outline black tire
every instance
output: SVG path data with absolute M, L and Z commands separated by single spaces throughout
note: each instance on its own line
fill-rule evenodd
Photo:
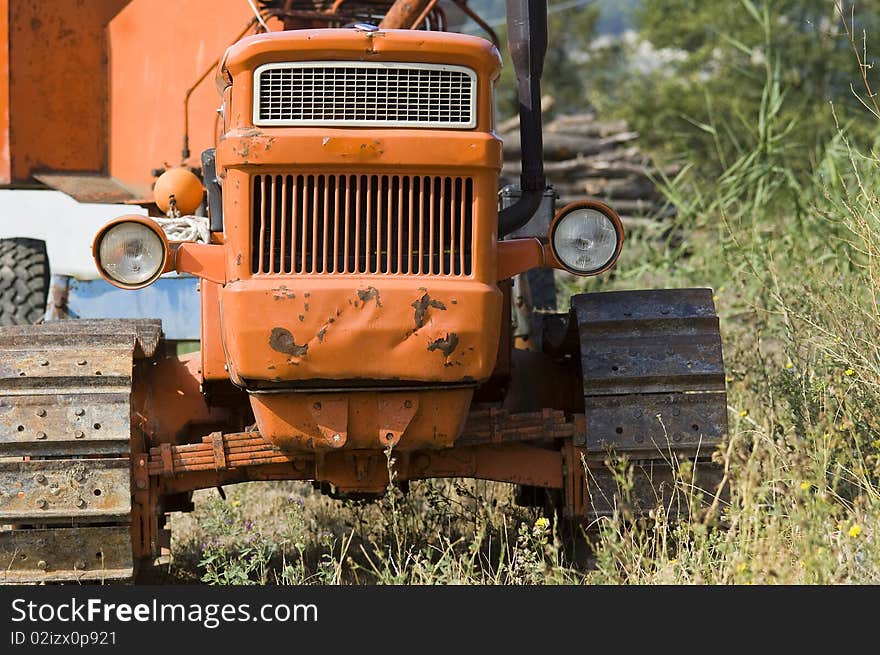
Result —
M 32 324 L 40 320 L 45 313 L 50 280 L 50 267 L 45 242 L 41 240 L 25 238 L 0 239 L 0 326 Z

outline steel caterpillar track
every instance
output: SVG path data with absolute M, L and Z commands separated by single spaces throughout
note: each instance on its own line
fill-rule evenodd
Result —
M 585 435 L 575 442 L 587 460 L 585 499 L 591 518 L 607 516 L 624 505 L 637 516 L 662 505 L 669 515 L 682 514 L 698 491 L 705 497 L 715 494 L 722 470 L 710 457 L 727 432 L 727 404 L 719 323 L 710 289 L 674 289 L 581 294 L 572 298 L 572 309 L 578 327 L 586 425 Z M 625 454 L 632 467 L 631 489 L 622 488 L 614 474 L 602 463 L 609 453 Z
M 161 338 L 160 321 L 131 320 L 72 320 L 0 329 L 0 584 L 131 580 L 134 574 L 131 534 L 131 397 L 134 359 L 153 357 Z

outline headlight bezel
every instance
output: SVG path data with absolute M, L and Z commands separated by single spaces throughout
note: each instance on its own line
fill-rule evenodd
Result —
M 615 265 L 619 257 L 625 237 L 623 224 L 617 213 L 609 206 L 599 201 L 593 200 L 582 200 L 567 204 L 557 211 L 551 223 L 548 233 L 548 243 L 550 251 L 558 267 L 573 274 L 584 277 L 595 276 L 607 271 Z M 565 218 L 574 212 L 582 209 L 588 209 L 596 211 L 609 220 L 616 234 L 616 245 L 612 255 L 606 262 L 597 268 L 589 270 L 584 270 L 571 266 L 562 259 L 557 251 L 555 239 L 557 229 Z
M 154 221 L 148 217 L 137 215 L 119 217 L 104 226 L 96 235 L 92 245 L 92 254 L 97 270 L 105 280 L 116 287 L 128 290 L 135 290 L 144 288 L 154 283 L 163 273 L 167 271 L 170 251 L 169 242 L 162 228 Z M 155 272 L 143 282 L 135 283 L 127 283 L 114 277 L 102 263 L 100 254 L 102 242 L 112 230 L 127 223 L 131 223 L 139 225 L 149 230 L 160 240 L 162 251 L 160 258 L 161 263 Z

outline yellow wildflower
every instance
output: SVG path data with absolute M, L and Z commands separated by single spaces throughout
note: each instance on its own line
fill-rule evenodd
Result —
M 748 410 L 742 410 L 739 415 L 741 416 L 739 417 L 745 417 L 749 415 L 749 414 Z
M 536 520 L 534 527 L 540 529 L 544 529 L 548 527 L 550 523 L 548 518 L 542 517 Z
M 239 507 L 241 503 L 240 500 L 236 499 L 232 501 L 232 506 L 237 508 L 238 507 Z
M 851 538 L 856 538 L 860 536 L 862 532 L 861 525 L 855 524 L 850 527 L 848 534 Z
M 853 376 L 855 373 L 855 371 L 853 369 L 849 368 L 845 370 L 844 374 L 849 377 Z
M 800 483 L 800 487 L 802 491 L 806 491 L 810 489 L 812 484 L 807 481 L 803 481 Z
M 794 364 L 790 362 L 788 362 L 785 364 L 785 368 L 788 369 L 792 369 L 794 368 Z

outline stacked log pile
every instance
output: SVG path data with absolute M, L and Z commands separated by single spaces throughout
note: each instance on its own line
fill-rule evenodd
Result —
M 673 215 L 675 211 L 663 198 L 652 179 L 658 179 L 661 173 L 671 177 L 678 171 L 674 166 L 658 171 L 650 160 L 635 144 L 639 134 L 629 130 L 626 121 L 597 121 L 594 115 L 586 113 L 559 117 L 545 123 L 544 136 L 545 173 L 549 184 L 553 185 L 560 195 L 559 206 L 578 200 L 591 198 L 601 200 L 615 209 L 629 226 L 641 226 L 653 224 L 655 220 Z M 499 124 L 498 131 L 504 143 L 504 164 L 502 172 L 502 184 L 518 184 L 521 169 L 519 127 L 518 120 L 514 118 Z

